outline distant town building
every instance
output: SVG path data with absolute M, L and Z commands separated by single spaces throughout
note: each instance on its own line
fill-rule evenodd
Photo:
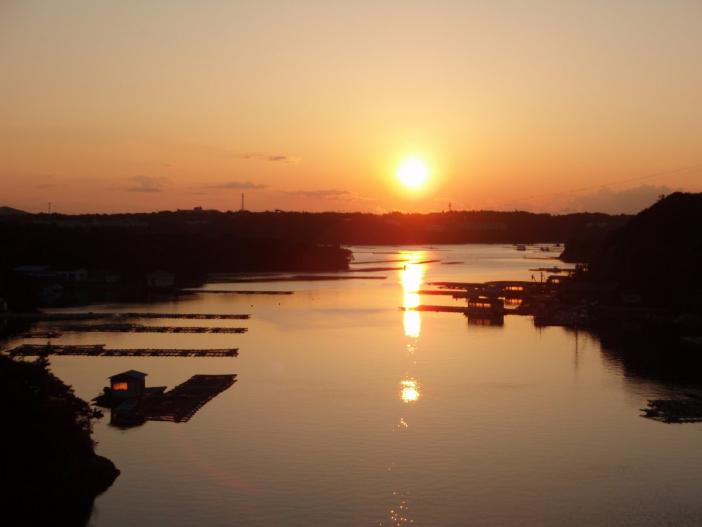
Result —
M 56 276 L 60 279 L 65 282 L 84 282 L 88 280 L 89 275 L 87 269 L 72 269 L 68 270 L 60 270 L 56 271 Z
M 147 287 L 153 289 L 170 289 L 174 287 L 175 283 L 175 276 L 173 273 L 166 271 L 154 271 L 146 274 L 146 279 Z
M 89 281 L 94 284 L 107 285 L 114 284 L 118 283 L 120 279 L 120 275 L 106 270 L 99 270 L 89 273 Z
M 45 305 L 51 305 L 59 302 L 63 295 L 64 290 L 63 286 L 59 283 L 50 283 L 42 288 L 40 293 L 41 303 Z
M 29 277 L 36 278 L 51 278 L 55 277 L 55 273 L 51 272 L 48 266 L 32 265 L 22 265 L 24 266 L 19 266 L 12 269 L 17 273 L 22 274 Z

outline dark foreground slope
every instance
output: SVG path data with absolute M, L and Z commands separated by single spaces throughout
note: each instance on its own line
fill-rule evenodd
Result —
M 590 280 L 617 284 L 620 290 L 633 292 L 641 295 L 645 303 L 667 307 L 680 311 L 700 311 L 699 297 L 702 292 L 702 193 L 675 193 L 661 200 L 649 208 L 644 210 L 599 243 L 594 243 L 583 250 L 583 242 L 566 245 L 565 258 L 574 259 L 579 250 L 581 259 L 590 264 Z
M 95 454 L 91 433 L 92 412 L 88 404 L 74 395 L 71 389 L 48 371 L 45 362 L 18 362 L 0 354 L 0 399 L 3 405 L 0 463 L 0 500 L 3 516 L 13 525 L 83 525 L 88 520 L 95 497 L 109 488 L 119 473 L 111 461 Z

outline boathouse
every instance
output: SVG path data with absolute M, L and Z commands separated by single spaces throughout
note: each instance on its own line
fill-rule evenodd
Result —
M 145 378 L 148 374 L 134 370 L 129 370 L 110 377 L 110 381 L 111 397 L 117 399 L 125 399 L 141 397 L 145 391 Z

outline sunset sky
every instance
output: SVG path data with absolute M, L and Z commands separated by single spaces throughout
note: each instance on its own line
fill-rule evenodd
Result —
M 702 2 L 696 0 L 646 1 L 350 1 L 62 1 L 0 0 L 0 204 L 32 211 L 45 210 L 49 200 L 60 213 L 142 211 L 194 207 L 238 209 L 242 191 L 251 210 L 433 211 L 454 208 L 524 209 L 557 212 L 577 210 L 634 211 L 663 191 L 702 190 Z M 426 184 L 412 190 L 402 185 L 395 172 L 407 157 L 419 158 L 429 170 Z

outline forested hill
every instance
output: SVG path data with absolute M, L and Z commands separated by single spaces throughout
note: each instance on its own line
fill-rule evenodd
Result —
M 702 193 L 674 193 L 641 212 L 604 240 L 599 251 L 593 254 L 590 261 L 593 278 L 616 282 L 623 288 L 639 292 L 656 303 L 686 307 L 693 304 L 699 305 L 699 297 L 702 292 Z
M 538 214 L 525 212 L 457 211 L 443 213 L 417 214 L 390 213 L 386 214 L 348 213 L 260 212 L 224 212 L 195 209 L 182 211 L 137 214 L 81 215 L 74 216 L 53 214 L 11 216 L 0 218 L 0 225 L 7 229 L 12 225 L 42 225 L 60 230 L 119 230 L 141 235 L 188 234 L 201 234 L 213 237 L 225 236 L 230 239 L 268 239 L 319 244 L 391 244 L 464 243 L 515 243 L 560 242 L 576 237 L 599 236 L 625 223 L 629 216 L 586 213 L 562 215 Z

